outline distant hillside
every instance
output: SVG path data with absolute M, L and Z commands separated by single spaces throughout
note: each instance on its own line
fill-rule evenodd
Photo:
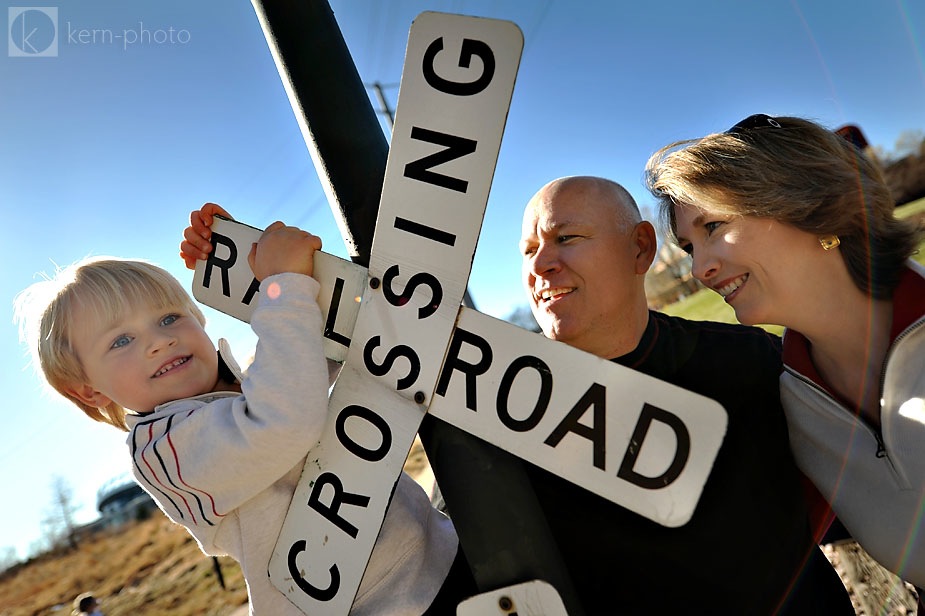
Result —
M 234 560 L 225 557 L 218 559 L 227 590 L 221 589 L 213 565 L 213 559 L 204 555 L 187 531 L 156 510 L 151 519 L 131 523 L 118 529 L 101 531 L 83 540 L 76 551 L 57 551 L 40 556 L 0 574 L 0 616 L 69 616 L 74 596 L 91 590 L 101 601 L 101 609 L 106 616 L 247 616 L 247 593 L 240 567 Z M 405 465 L 405 471 L 428 489 L 432 488 L 433 476 L 420 442 L 416 439 Z
M 906 156 L 883 166 L 884 175 L 893 197 L 898 206 L 925 197 L 925 141 L 923 141 L 917 153 Z
M 90 590 L 101 600 L 101 609 L 106 616 L 151 615 L 192 616 L 230 616 L 247 604 L 246 589 L 239 565 L 228 557 L 219 559 L 227 590 L 221 589 L 214 571 L 212 559 L 204 555 L 184 528 L 174 524 L 158 511 L 148 520 L 130 523 L 116 531 L 104 531 L 85 539 L 76 551 L 63 551 L 46 554 L 0 574 L 0 616 L 69 616 L 73 597 Z

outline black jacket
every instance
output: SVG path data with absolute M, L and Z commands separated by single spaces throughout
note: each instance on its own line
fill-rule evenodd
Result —
M 646 332 L 636 350 L 612 361 L 717 400 L 729 414 L 728 431 L 690 523 L 678 528 L 665 528 L 537 467 L 527 464 L 531 480 L 587 614 L 855 614 L 846 591 L 834 570 L 812 540 L 799 475 L 790 453 L 786 424 L 779 400 L 778 380 L 781 369 L 780 339 L 757 328 L 706 322 L 694 322 L 651 311 Z

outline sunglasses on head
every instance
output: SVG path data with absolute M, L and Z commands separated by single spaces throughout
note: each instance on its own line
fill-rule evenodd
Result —
M 727 134 L 741 134 L 747 131 L 768 127 L 775 128 L 781 128 L 781 126 L 773 117 L 763 114 L 754 114 L 742 120 L 726 131 Z
M 781 124 L 772 117 L 765 114 L 754 114 L 742 120 L 726 131 L 725 134 L 738 134 L 743 135 L 749 131 L 765 128 L 782 128 Z M 851 125 L 847 125 L 833 131 L 861 151 L 868 147 L 867 141 L 858 127 Z

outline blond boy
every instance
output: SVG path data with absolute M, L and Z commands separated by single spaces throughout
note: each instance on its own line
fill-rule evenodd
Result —
M 53 280 L 36 283 L 17 298 L 17 316 L 48 383 L 94 419 L 127 431 L 135 478 L 154 498 L 169 517 L 189 530 L 207 555 L 229 554 L 241 564 L 248 588 L 251 614 L 276 616 L 302 613 L 270 583 L 266 569 L 307 453 L 318 440 L 327 415 L 328 369 L 322 350 L 322 317 L 316 299 L 320 286 L 312 277 L 314 252 L 321 248 L 321 238 L 278 222 L 268 227 L 248 257 L 260 285 L 259 303 L 250 323 L 258 338 L 254 360 L 244 375 L 221 340 L 218 353 L 204 329 L 205 317 L 173 276 L 146 262 L 105 258 L 85 260 L 59 273 Z M 432 606 L 457 552 L 457 538 L 449 520 L 431 507 L 424 492 L 403 473 L 398 484 L 351 614 L 423 614 Z

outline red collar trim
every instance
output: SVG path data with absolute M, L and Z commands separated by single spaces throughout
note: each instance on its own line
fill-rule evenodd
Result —
M 901 333 L 925 314 L 925 277 L 908 267 L 902 271 L 899 283 L 893 297 L 894 312 L 891 333 L 891 343 Z
M 796 330 L 786 329 L 783 336 L 783 352 L 782 356 L 784 365 L 792 368 L 824 389 L 833 397 L 839 398 L 827 385 L 819 374 L 811 359 L 809 340 Z

